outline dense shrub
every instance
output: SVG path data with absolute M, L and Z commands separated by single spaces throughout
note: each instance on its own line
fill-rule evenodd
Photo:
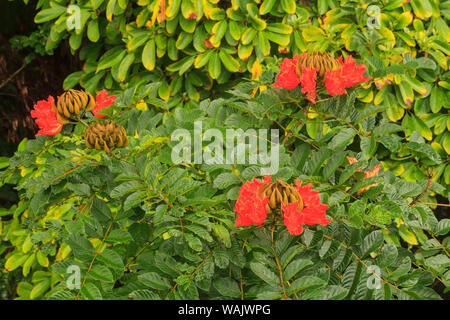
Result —
M 261 71 L 274 65 L 279 59 L 273 57 L 287 52 L 290 56 L 305 51 L 356 52 L 369 69 L 374 81 L 358 90 L 357 102 L 378 106 L 389 120 L 401 124 L 393 130 L 409 138 L 414 131 L 418 131 L 443 159 L 447 159 L 450 152 L 450 123 L 447 103 L 450 86 L 448 67 L 450 31 L 448 24 L 450 9 L 449 1 L 425 0 L 380 2 L 323 0 L 317 1 L 272 0 L 260 1 L 203 1 L 181 0 L 170 1 L 146 0 L 133 1 L 125 0 L 69 1 L 81 7 L 81 24 L 78 30 L 73 29 L 73 23 L 66 24 L 71 15 L 66 12 L 68 1 L 39 0 L 35 23 L 43 23 L 50 28 L 46 49 L 51 50 L 67 37 L 73 52 L 78 51 L 85 64 L 83 70 L 69 75 L 64 84 L 66 90 L 78 84 L 90 92 L 105 88 L 119 90 L 154 81 L 161 81 L 159 96 L 171 106 L 181 104 L 188 99 L 195 101 L 217 94 L 236 80 L 245 77 L 257 78 Z M 425 180 L 428 168 L 432 168 L 434 181 L 450 184 L 450 166 L 445 162 L 420 164 L 415 154 L 406 148 L 390 148 L 390 156 L 379 155 L 387 167 L 395 168 L 396 174 L 409 181 Z M 379 11 L 379 18 L 368 15 Z M 377 6 L 378 10 L 368 8 L 371 4 Z
M 15 249 L 6 255 L 6 268 L 10 271 L 19 268 L 28 281 L 19 283 L 18 292 L 21 298 L 151 298 L 280 298 L 285 295 L 294 298 L 374 298 L 378 299 L 407 298 L 440 298 L 430 287 L 436 277 L 446 284 L 448 277 L 447 237 L 442 244 L 436 237 L 449 232 L 448 218 L 438 222 L 430 208 L 421 202 L 427 202 L 430 192 L 442 192 L 443 187 L 432 181 L 406 182 L 387 171 L 366 180 L 361 172 L 373 168 L 377 161 L 370 156 L 374 138 L 366 136 L 370 130 L 380 131 L 376 137 L 389 137 L 380 130 L 390 124 L 371 115 L 372 109 L 355 109 L 352 104 L 355 94 L 329 100 L 318 112 L 329 115 L 329 120 L 316 124 L 301 107 L 297 90 L 287 96 L 278 89 L 269 89 L 254 98 L 249 97 L 257 84 L 241 84 L 227 99 L 205 100 L 198 105 L 189 105 L 164 114 L 155 109 L 141 111 L 131 107 L 143 99 L 158 100 L 162 108 L 166 105 L 156 97 L 159 83 L 154 83 L 141 91 L 130 88 L 117 98 L 114 120 L 126 128 L 130 141 L 128 147 L 110 152 L 85 149 L 81 124 L 76 125 L 73 132 L 67 126 L 55 137 L 42 136 L 23 142 L 5 174 L 8 182 L 18 184 L 21 195 L 21 202 L 3 214 L 14 215 L 4 226 L 4 237 Z M 287 134 L 281 136 L 279 171 L 271 178 L 287 181 L 301 180 L 305 183 L 312 182 L 329 208 L 326 213 L 333 221 L 326 226 L 306 227 L 300 236 L 290 235 L 282 224 L 235 228 L 234 201 L 243 182 L 261 175 L 258 165 L 206 164 L 178 164 L 172 162 L 172 132 L 183 127 L 194 134 L 194 121 L 202 120 L 203 128 L 245 128 L 282 128 Z M 83 283 L 80 291 L 66 289 L 69 265 L 80 266 Z M 382 286 L 378 289 L 367 288 L 368 277 L 378 278 L 367 272 L 369 265 L 378 265 Z M 318 125 L 323 127 L 312 140 L 305 133 Z M 416 145 L 424 139 L 416 134 L 407 144 Z M 346 156 L 357 157 L 359 161 L 349 166 Z M 359 191 L 369 185 L 368 191 Z
M 3 272 L 16 275 L 18 299 L 278 299 L 440 299 L 447 291 L 449 280 L 449 219 L 438 219 L 431 209 L 438 205 L 435 195 L 448 196 L 450 135 L 448 129 L 448 1 L 373 2 L 382 10 L 378 28 L 368 28 L 368 3 L 356 1 L 302 1 L 280 0 L 219 2 L 215 1 L 71 1 L 81 7 L 81 30 L 73 31 L 67 25 L 66 1 L 39 0 L 35 21 L 51 28 L 45 49 L 52 50 L 65 38 L 85 62 L 83 70 L 69 75 L 63 83 L 66 90 L 79 85 L 98 99 L 97 93 L 104 88 L 117 96 L 112 107 L 76 115 L 52 136 L 41 135 L 21 143 L 14 157 L 4 160 L 1 182 L 16 185 L 21 199 L 17 205 L 0 210 L 0 262 Z M 204 144 L 200 150 L 194 146 L 199 124 L 225 136 L 230 129 L 249 131 L 262 140 L 271 139 L 258 130 L 279 129 L 279 151 L 274 143 L 269 150 L 277 153 L 279 164 L 271 179 L 293 185 L 298 180 L 318 191 L 330 222 L 302 223 L 303 231 L 286 229 L 285 210 L 281 204 L 256 226 L 236 227 L 236 218 L 242 214 L 235 204 L 247 181 L 264 180 L 261 163 L 203 163 L 174 161 L 174 152 L 186 150 L 192 161 L 206 149 L 227 150 L 227 144 Z M 292 57 L 305 51 L 318 51 L 347 56 L 350 52 L 368 67 L 365 75 L 371 79 L 338 96 L 321 95 L 312 105 L 298 87 L 290 91 L 272 87 L 283 56 Z M 86 127 L 98 122 L 102 114 L 119 126 L 109 128 L 122 137 L 125 129 L 128 143 L 102 140 L 98 147 L 91 138 L 106 129 L 86 134 Z M 180 149 L 173 132 L 183 132 L 194 138 L 191 149 Z M 80 289 L 67 286 L 80 269 Z M 254 154 L 251 149 L 245 151 L 248 159 Z M 304 196 L 305 206 L 314 197 Z

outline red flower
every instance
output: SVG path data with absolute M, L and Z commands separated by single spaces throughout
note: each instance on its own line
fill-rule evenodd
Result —
M 326 218 L 325 213 L 329 206 L 320 202 L 319 192 L 312 190 L 312 184 L 308 184 L 302 187 L 299 180 L 296 181 L 296 189 L 300 196 L 303 202 L 303 208 L 299 207 L 298 202 L 290 203 L 286 205 L 282 205 L 282 211 L 284 218 L 284 222 L 290 234 L 294 235 L 298 235 L 302 233 L 303 229 L 302 225 L 313 225 L 317 224 L 326 226 L 331 220 L 331 219 Z
M 301 92 L 306 93 L 306 95 L 308 100 L 315 104 L 316 102 L 317 95 L 316 90 L 316 84 L 317 72 L 318 68 L 315 68 L 302 66 L 302 70 L 301 74 L 300 79 L 299 78 L 302 88 Z
M 114 95 L 108 96 L 108 93 L 106 89 L 103 89 L 97 94 L 96 99 L 96 104 L 93 109 L 92 112 L 97 118 L 104 118 L 105 116 L 106 115 L 97 114 L 100 110 L 108 107 L 112 105 L 116 99 L 116 95 Z
M 332 220 L 325 217 L 325 212 L 329 206 L 320 202 L 319 192 L 312 190 L 312 184 L 301 186 L 300 180 L 297 180 L 295 190 L 302 202 L 299 204 L 300 200 L 281 205 L 281 212 L 283 216 L 285 224 L 290 234 L 295 235 L 301 234 L 303 230 L 302 225 L 316 225 L 314 224 L 326 225 Z M 266 176 L 263 182 L 253 178 L 253 182 L 248 181 L 240 189 L 234 212 L 238 214 L 235 224 L 236 227 L 245 226 L 249 226 L 253 224 L 260 225 L 267 219 L 267 211 L 269 200 L 268 196 L 263 197 L 260 191 L 262 186 L 271 183 L 271 176 Z
M 269 200 L 268 197 L 263 198 L 259 192 L 261 186 L 270 181 L 270 176 L 266 176 L 263 183 L 255 178 L 254 177 L 253 182 L 248 181 L 243 185 L 239 191 L 239 196 L 236 202 L 234 212 L 238 214 L 235 224 L 236 227 L 245 226 L 249 226 L 253 224 L 260 225 L 265 221 L 267 217 L 266 206 Z
M 370 80 L 370 78 L 365 78 L 363 75 L 366 70 L 365 64 L 357 65 L 350 54 L 343 62 L 342 56 L 338 59 L 333 58 L 328 52 L 324 54 L 320 53 L 303 53 L 301 56 L 297 55 L 292 59 L 284 58 L 280 71 L 277 77 L 277 82 L 272 86 L 278 88 L 283 88 L 291 90 L 301 84 L 303 93 L 305 93 L 308 100 L 315 104 L 317 96 L 316 88 L 317 84 L 317 75 L 319 74 L 320 89 L 324 85 L 330 95 L 341 95 L 347 92 L 345 88 L 354 86 L 356 84 Z
M 373 169 L 368 171 L 364 171 L 364 179 L 365 179 L 379 175 L 379 171 L 381 167 L 381 165 L 378 165 L 373 168 Z M 366 191 L 370 188 L 378 185 L 378 183 L 374 183 L 374 184 L 367 186 L 358 190 L 358 194 L 360 194 L 365 191 Z M 347 158 L 349 162 L 349 164 L 353 164 L 353 163 L 357 162 L 357 159 L 352 157 L 348 157 L 347 155 Z M 357 169 L 357 171 L 362 172 L 362 170 L 361 169 Z
M 381 165 L 378 165 L 373 168 L 373 169 L 369 171 L 365 171 L 364 173 L 365 175 L 365 179 L 372 177 L 378 176 L 379 175 L 379 171 L 381 167 Z M 375 183 L 358 190 L 359 193 L 361 193 L 368 190 L 370 188 L 379 184 L 377 183 Z
M 296 88 L 300 82 L 300 80 L 296 72 L 296 67 L 298 60 L 301 56 L 295 55 L 293 59 L 285 58 L 280 65 L 280 71 L 276 78 L 277 82 L 272 87 L 278 88 L 282 88 L 286 89 L 291 90 Z
M 40 130 L 37 132 L 36 136 L 41 135 L 55 135 L 61 131 L 63 125 L 57 121 L 56 115 L 52 108 L 55 102 L 53 97 L 49 95 L 48 101 L 44 100 L 38 101 L 36 105 L 34 105 L 34 110 L 31 111 L 31 116 L 36 119 L 35 122 L 39 126 Z
M 341 67 L 338 69 L 327 71 L 325 77 L 325 85 L 327 90 L 330 95 L 339 95 L 346 93 L 345 87 L 351 87 L 359 83 L 368 81 L 371 78 L 365 78 L 363 75 L 366 70 L 365 64 L 357 65 L 350 54 L 343 62 L 342 60 L 342 56 L 337 59 Z
M 346 57 L 343 63 L 342 62 L 342 56 L 338 60 L 342 65 L 341 70 L 341 78 L 345 87 L 350 87 L 355 85 L 359 83 L 366 82 L 372 78 L 365 78 L 363 75 L 366 70 L 366 66 L 364 64 L 356 65 L 356 61 L 351 56 Z
M 352 164 L 357 162 L 357 159 L 356 158 L 347 156 L 347 158 L 349 162 L 349 164 Z M 359 168 L 357 171 L 361 171 Z
M 331 95 L 339 95 L 344 94 L 348 91 L 346 91 L 340 76 L 341 70 L 339 69 L 335 69 L 337 70 L 326 71 L 325 78 L 325 86 L 327 90 L 327 92 Z

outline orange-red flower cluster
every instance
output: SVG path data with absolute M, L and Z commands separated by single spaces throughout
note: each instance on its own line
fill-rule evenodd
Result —
M 364 179 L 365 179 L 379 175 L 379 171 L 381 167 L 381 165 L 378 165 L 373 168 L 373 169 L 368 171 L 364 171 Z M 374 183 L 374 184 L 367 186 L 358 190 L 358 193 L 361 193 L 368 190 L 370 188 L 378 185 L 378 183 Z M 349 162 L 349 164 L 353 164 L 353 163 L 357 162 L 357 159 L 352 157 L 348 157 L 347 155 L 347 158 Z M 362 172 L 361 168 L 356 171 Z
M 332 220 L 325 217 L 325 212 L 329 206 L 320 202 L 319 192 L 312 190 L 312 185 L 308 184 L 303 187 L 297 178 L 295 187 L 291 186 L 301 198 L 297 201 L 282 204 L 280 210 L 286 227 L 290 234 L 295 235 L 300 235 L 303 231 L 303 225 L 326 225 Z M 241 188 L 239 192 L 239 196 L 236 202 L 234 212 L 238 214 L 235 224 L 237 227 L 254 225 L 261 225 L 267 218 L 269 196 L 263 196 L 260 191 L 263 186 L 271 183 L 271 176 L 266 176 L 262 182 L 255 178 L 251 181 L 246 182 Z
M 96 104 L 92 112 L 97 118 L 104 118 L 105 116 L 106 115 L 97 114 L 99 111 L 112 105 L 116 99 L 116 95 L 114 95 L 108 96 L 108 93 L 106 89 L 103 89 L 97 94 L 96 99 Z
M 36 119 L 35 121 L 39 128 L 39 130 L 36 134 L 36 136 L 41 135 L 56 135 L 61 131 L 63 124 L 58 121 L 55 113 L 52 107 L 55 103 L 55 99 L 50 95 L 47 100 L 42 100 L 38 101 L 31 112 L 31 116 Z M 97 114 L 100 110 L 108 107 L 113 104 L 116 97 L 115 95 L 108 96 L 108 92 L 104 89 L 97 94 L 96 99 L 96 104 L 92 112 L 96 117 L 101 118 L 105 117 L 105 115 Z
M 320 79 L 319 85 L 324 85 L 327 91 L 331 95 L 341 95 L 346 93 L 346 88 L 351 87 L 359 83 L 368 81 L 371 78 L 365 78 L 363 75 L 366 70 L 366 66 L 362 64 L 357 65 L 350 54 L 343 62 L 342 56 L 337 59 L 331 58 L 335 61 L 326 61 L 330 59 L 329 54 L 323 56 L 315 54 L 312 59 L 307 60 L 309 55 L 303 52 L 303 56 L 295 55 L 293 59 L 285 58 L 280 65 L 280 71 L 276 78 L 277 82 L 272 86 L 276 88 L 282 88 L 290 90 L 294 89 L 300 84 L 302 88 L 301 92 L 305 93 L 308 100 L 315 104 L 317 96 L 317 74 L 324 75 Z M 300 59 L 304 63 L 307 61 L 306 65 L 302 65 L 297 68 Z
M 294 89 L 300 84 L 300 80 L 296 72 L 296 66 L 300 57 L 301 56 L 295 55 L 293 59 L 285 58 L 280 65 L 280 71 L 277 77 L 277 82 L 272 86 L 278 88 L 282 88 L 290 90 Z
M 49 95 L 48 100 L 44 100 L 38 101 L 36 105 L 34 105 L 34 110 L 31 111 L 31 116 L 36 119 L 35 121 L 39 128 L 39 130 L 35 136 L 42 135 L 55 135 L 61 131 L 63 125 L 57 121 L 56 115 L 51 106 L 55 103 L 53 97 Z

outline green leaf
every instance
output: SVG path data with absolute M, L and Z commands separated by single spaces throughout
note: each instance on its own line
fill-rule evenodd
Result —
M 29 255 L 20 253 L 16 253 L 12 255 L 6 260 L 5 267 L 6 271 L 12 271 L 16 269 L 23 264 L 24 264 L 27 259 L 28 259 Z
M 355 261 L 354 260 L 347 268 L 344 273 L 342 277 L 342 281 L 341 282 L 344 287 L 350 291 L 348 292 L 353 292 L 355 289 L 359 281 L 361 274 L 362 266 L 359 262 Z
M 153 38 L 148 41 L 144 47 L 142 54 L 142 62 L 145 68 L 150 71 L 154 70 L 156 62 L 156 51 L 155 38 L 154 40 Z
M 189 247 L 196 251 L 202 251 L 202 247 L 203 249 L 202 243 L 198 238 L 193 235 L 189 233 L 185 233 L 184 236 L 188 243 Z
M 79 49 L 81 45 L 83 37 L 83 32 L 81 32 L 78 34 L 75 32 L 73 32 L 69 38 L 69 42 L 70 48 L 74 51 Z
M 221 224 L 214 224 L 213 227 L 214 231 L 218 237 L 222 240 L 226 247 L 229 248 L 231 247 L 231 240 L 229 232 L 227 228 Z
M 346 167 L 342 173 L 339 179 L 339 184 L 342 184 L 346 181 L 360 168 L 368 162 L 364 161 L 358 161 L 356 162 L 351 164 Z
M 241 183 L 240 179 L 234 174 L 230 173 L 222 173 L 214 179 L 214 187 L 220 189 L 225 189 L 232 185 Z
M 221 73 L 221 64 L 220 60 L 219 55 L 217 52 L 213 52 L 211 56 L 208 63 L 208 69 L 210 76 L 214 79 L 218 79 Z
M 109 68 L 115 65 L 120 63 L 125 56 L 127 51 L 120 46 L 119 47 L 115 47 L 105 52 L 100 59 L 98 63 L 96 72 Z
M 445 219 L 441 219 L 436 226 L 434 231 L 436 235 L 442 236 L 445 235 L 450 232 L 450 219 L 446 219 L 445 217 Z
M 139 289 L 141 290 L 136 290 L 132 292 L 129 294 L 129 298 L 133 299 L 134 300 L 161 300 L 161 297 L 156 293 L 152 291 L 145 289 Z
M 130 67 L 134 61 L 135 57 L 134 53 L 128 53 L 125 57 L 121 62 L 119 66 L 118 73 L 118 77 L 121 82 L 123 82 L 126 78 L 128 71 Z
M 222 50 L 219 52 L 219 56 L 221 61 L 227 70 L 231 72 L 238 72 L 240 68 L 240 66 L 239 62 L 224 50 Z
M 302 170 L 311 151 L 311 149 L 308 144 L 304 143 L 296 147 L 292 156 L 290 160 L 290 163 L 293 168 L 296 168 L 301 171 Z
M 408 256 L 404 258 L 401 263 L 394 271 L 389 274 L 389 278 L 395 280 L 408 273 L 411 268 L 411 260 Z
M 377 149 L 377 145 L 374 134 L 369 137 L 361 137 L 361 141 L 360 144 L 361 150 L 367 159 L 370 159 L 375 153 Z
M 101 293 L 99 289 L 93 284 L 88 282 L 81 288 L 81 294 L 88 300 L 102 300 L 103 298 Z
M 398 253 L 397 247 L 393 244 L 387 244 L 383 246 L 381 254 L 377 257 L 377 264 L 375 264 L 381 268 L 387 267 L 391 265 L 397 259 Z
M 80 80 L 82 75 L 83 75 L 83 71 L 78 71 L 70 74 L 66 77 L 63 83 L 63 86 L 64 90 L 68 91 L 68 90 L 73 88 L 74 87 L 78 84 Z
M 168 279 L 164 278 L 163 278 L 158 274 L 155 272 L 148 272 L 150 273 L 145 273 L 138 276 L 138 280 L 144 285 L 151 288 L 159 290 L 166 290 L 171 288 L 171 285 Z
M 441 159 L 437 153 L 431 146 L 427 144 L 414 142 L 411 141 L 406 143 L 406 147 L 423 156 L 426 157 L 431 160 L 437 164 L 440 164 L 442 160 Z
M 439 87 L 438 86 L 434 86 L 431 91 L 430 98 L 430 106 L 433 113 L 438 113 L 441 109 L 446 103 L 447 100 L 444 91 Z
M 383 243 L 384 242 L 384 238 L 383 233 L 379 230 L 377 230 L 372 232 L 364 238 L 363 243 L 361 248 L 362 252 L 361 258 L 365 258 L 368 254 L 374 251 L 380 247 Z
M 346 162 L 345 157 L 346 153 L 342 151 L 341 152 L 337 152 L 333 154 L 331 158 L 329 159 L 324 167 L 323 171 L 323 175 L 324 179 L 328 180 L 332 175 L 345 160 Z
M 67 243 L 71 248 L 76 258 L 86 261 L 90 261 L 93 259 L 94 255 L 94 248 L 91 242 L 84 237 L 80 235 L 76 234 L 71 234 L 68 239 Z
M 270 285 L 275 286 L 279 286 L 280 284 L 280 278 L 273 272 L 268 268 L 261 263 L 257 262 L 251 262 L 250 264 L 250 268 L 257 276 Z
M 104 221 L 109 220 L 112 216 L 111 211 L 105 201 L 102 200 L 97 198 L 93 199 L 92 207 L 91 211 L 93 216 L 98 220 L 100 221 Z
M 358 201 L 353 202 L 349 208 L 348 212 L 348 216 L 351 218 L 355 216 L 363 216 L 366 208 L 366 204 L 362 201 L 360 200 L 356 200 Z
M 63 6 L 58 5 L 54 3 L 53 4 L 54 6 L 50 8 L 42 10 L 43 11 L 38 12 L 34 19 L 35 24 L 36 23 L 41 23 L 49 21 L 54 19 L 66 12 L 67 8 Z
M 239 297 L 241 294 L 239 287 L 237 282 L 232 279 L 228 278 L 221 278 L 214 281 L 213 284 L 214 287 L 222 296 L 234 298 Z
M 101 265 L 97 265 L 97 266 L 92 267 L 88 274 L 92 279 L 97 280 L 108 282 L 114 282 L 114 277 L 110 270 L 106 267 Z
M 405 293 L 417 300 L 442 300 L 438 293 L 436 293 L 433 289 L 426 287 L 415 287 L 410 289 L 404 290 Z
M 33 288 L 30 293 L 30 299 L 33 300 L 38 298 L 42 296 L 50 287 L 51 282 L 50 279 L 47 279 L 36 284 Z
M 344 299 L 347 295 L 349 291 L 349 290 L 343 287 L 336 285 L 330 285 L 324 288 L 325 294 L 321 296 L 316 298 L 316 299 L 321 300 L 340 300 Z
M 314 176 L 319 172 L 320 168 L 325 161 L 331 156 L 332 152 L 332 151 L 326 148 L 322 148 L 315 152 L 314 152 L 310 160 L 308 161 L 306 171 L 309 175 Z
M 292 278 L 299 272 L 304 269 L 314 264 L 311 260 L 307 259 L 297 259 L 288 264 L 284 271 L 283 278 L 284 281 L 288 281 Z
M 286 293 L 287 295 L 291 295 L 301 290 L 303 290 L 307 289 L 311 287 L 320 286 L 326 285 L 326 281 L 322 279 L 315 276 L 305 276 L 300 278 L 299 278 L 292 282 L 289 287 L 286 288 Z
M 146 42 L 150 35 L 151 34 L 147 31 L 142 31 L 138 32 L 132 33 L 129 35 L 133 37 L 131 39 L 127 44 L 127 49 L 129 52 L 132 51 L 136 50 L 137 48 L 141 46 Z
M 111 231 L 106 239 L 106 241 L 110 242 L 114 242 L 116 243 L 133 241 L 133 239 L 129 232 L 125 230 L 120 229 L 116 229 Z
M 111 191 L 110 196 L 113 198 L 118 198 L 123 196 L 129 193 L 134 192 L 140 189 L 144 189 L 145 187 L 146 186 L 141 183 L 133 180 L 134 181 L 127 181 L 117 186 Z
M 76 184 L 68 183 L 66 186 L 68 189 L 73 191 L 77 195 L 86 197 L 90 196 L 91 192 L 90 186 L 86 184 L 82 183 L 83 184 Z
M 345 128 L 340 131 L 337 135 L 335 135 L 329 144 L 330 149 L 340 149 L 345 147 L 351 143 L 356 134 L 356 131 L 352 128 Z
M 122 258 L 118 253 L 111 249 L 106 249 L 98 255 L 97 258 L 98 261 L 102 262 L 109 267 L 117 269 L 122 269 L 124 268 L 124 264 Z
M 197 225 L 184 225 L 185 229 L 189 230 L 194 233 L 198 236 L 204 239 L 209 242 L 212 242 L 213 240 L 213 239 L 208 231 L 201 227 Z
M 88 39 L 92 42 L 96 42 L 99 40 L 100 36 L 98 22 L 98 20 L 91 20 L 88 24 L 87 33 Z

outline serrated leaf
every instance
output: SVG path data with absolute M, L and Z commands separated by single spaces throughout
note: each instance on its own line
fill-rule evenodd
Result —
M 308 259 L 297 259 L 293 261 L 284 269 L 283 279 L 284 281 L 288 281 L 293 277 L 299 272 L 309 266 L 313 265 L 312 261 Z
M 280 278 L 273 272 L 267 267 L 261 263 L 257 262 L 251 262 L 250 265 L 250 269 L 260 278 L 270 285 L 276 286 L 280 285 Z
M 374 251 L 380 247 L 383 243 L 384 242 L 384 238 L 383 233 L 379 230 L 377 230 L 372 232 L 364 238 L 363 243 L 361 248 L 362 252 L 361 258 L 365 258 L 368 254 Z
M 164 278 L 163 278 L 158 274 L 155 272 L 147 272 L 149 273 L 145 273 L 138 276 L 138 280 L 144 285 L 151 288 L 159 290 L 166 290 L 171 288 L 171 285 L 168 279 Z
M 213 284 L 214 288 L 222 295 L 226 297 L 229 297 L 234 298 L 239 297 L 241 293 L 237 282 L 229 278 L 222 278 L 214 281 Z

